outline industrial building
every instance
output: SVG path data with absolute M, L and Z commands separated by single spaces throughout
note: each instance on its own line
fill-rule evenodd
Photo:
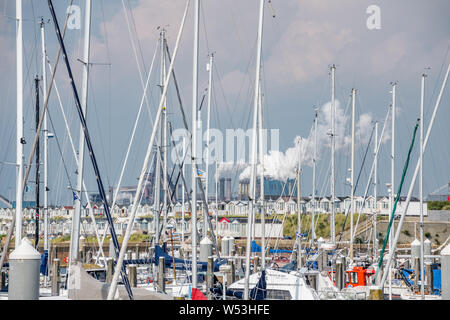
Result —
M 296 198 L 297 194 L 297 190 L 296 186 L 295 179 L 289 179 L 286 181 L 276 180 L 269 177 L 264 177 L 264 198 L 267 200 L 275 200 L 281 197 L 292 197 Z M 238 200 L 249 200 L 249 195 L 250 179 L 243 179 L 239 181 L 238 192 Z M 260 196 L 260 180 L 259 176 L 256 180 L 256 197 L 259 198 Z

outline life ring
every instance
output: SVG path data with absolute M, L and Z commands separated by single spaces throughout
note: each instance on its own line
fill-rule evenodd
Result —
M 67 255 L 64 259 L 64 262 L 67 263 L 69 262 L 69 258 Z

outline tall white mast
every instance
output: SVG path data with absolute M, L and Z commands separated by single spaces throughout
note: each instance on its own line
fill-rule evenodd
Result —
M 244 286 L 244 299 L 249 300 L 249 288 L 250 266 L 250 262 L 252 226 L 254 211 L 256 204 L 256 175 L 257 153 L 257 122 L 259 95 L 260 78 L 261 58 L 263 30 L 264 6 L 264 0 L 260 0 L 259 19 L 258 34 L 257 51 L 256 72 L 255 81 L 253 125 L 251 163 L 252 169 L 249 194 L 251 198 L 247 226 L 246 253 L 245 281 Z
M 15 248 L 17 248 L 21 244 L 22 226 L 22 213 L 23 191 L 23 161 L 24 144 L 25 142 L 23 132 L 23 49 L 22 26 L 22 0 L 16 0 L 16 65 L 17 79 L 16 77 L 17 84 L 16 88 L 17 98 L 16 105 L 17 103 L 16 135 L 16 161 L 17 165 L 16 188 L 16 217 Z
M 392 130 L 391 151 L 391 174 L 390 195 L 390 213 L 392 213 L 393 208 L 394 204 L 395 192 L 395 149 L 395 129 L 396 107 L 396 83 L 393 83 L 392 88 L 392 110 L 391 114 L 392 120 L 392 127 L 391 132 Z M 389 246 L 390 250 L 394 250 L 393 240 L 394 232 L 395 220 L 394 218 L 391 228 L 389 236 Z M 389 280 L 388 278 L 389 286 L 389 300 L 392 300 L 392 274 L 390 266 L 388 270 L 389 274 Z
M 420 116 L 420 163 L 419 182 L 420 204 L 420 240 L 421 244 L 420 253 L 420 270 L 421 288 L 420 286 L 421 294 L 421 299 L 423 300 L 425 299 L 424 292 L 424 242 L 423 205 L 423 136 L 424 112 L 424 108 L 425 86 L 425 81 L 426 75 L 425 73 L 422 75 L 421 88 Z
M 353 217 L 355 212 L 354 193 L 354 167 L 355 145 L 355 113 L 356 109 L 355 105 L 356 95 L 356 89 L 352 89 L 352 124 L 351 155 L 351 169 L 350 186 L 351 190 L 350 191 L 351 200 L 350 223 L 350 260 L 352 263 L 354 254 L 353 249 L 353 244 L 354 240 L 353 233 Z
M 311 234 L 311 238 L 312 244 L 314 243 L 315 239 L 315 222 L 316 200 L 316 176 L 317 144 L 317 133 L 318 115 L 318 111 L 319 110 L 315 109 L 314 130 L 314 145 L 313 160 L 313 164 L 312 191 L 312 211 Z
M 163 238 L 165 242 L 166 240 L 167 216 L 168 214 L 168 184 L 167 161 L 168 148 L 167 137 L 167 100 L 165 96 L 164 100 L 163 115 L 163 141 L 161 146 L 163 154 L 163 195 L 164 193 L 163 211 L 164 215 L 163 220 Z M 166 77 L 166 61 L 164 52 L 165 46 L 165 31 L 163 28 L 162 33 L 162 50 L 163 48 L 162 55 L 162 77 L 163 79 L 162 84 L 164 85 Z
M 43 205 L 44 225 L 44 252 L 48 250 L 48 135 L 47 114 L 45 114 L 43 125 L 44 151 L 44 201 Z M 45 25 L 43 19 L 41 19 L 41 25 L 40 23 L 41 31 L 41 39 L 42 61 L 42 87 L 44 96 L 42 101 L 46 101 L 47 87 L 46 64 L 45 32 Z
M 263 136 L 263 127 L 264 123 L 263 118 L 263 109 L 262 94 L 261 85 L 259 85 L 259 103 L 258 114 L 259 122 L 258 120 L 259 132 L 259 155 L 260 171 L 261 169 L 260 176 L 260 190 L 261 212 L 261 263 L 262 269 L 265 269 L 266 243 L 265 245 L 265 215 L 266 211 L 265 204 L 264 179 L 264 151 L 263 147 L 264 143 Z
M 302 262 L 301 253 L 302 255 L 301 248 L 301 194 L 301 178 L 302 146 L 302 141 L 300 137 L 299 143 L 299 147 L 297 175 L 297 218 L 298 222 L 297 227 L 298 225 L 297 236 L 297 269 L 299 270 L 303 267 L 301 263 Z
M 336 68 L 334 64 L 331 68 L 332 95 L 331 100 L 331 120 L 332 124 L 331 133 L 331 206 L 330 237 L 331 243 L 335 244 L 335 110 L 335 70 Z
M 208 201 L 209 189 L 209 177 L 210 147 L 209 149 L 210 143 L 210 129 L 211 109 L 211 105 L 212 83 L 213 63 L 214 55 L 212 52 L 209 56 L 209 62 L 207 65 L 207 71 L 209 72 L 208 87 L 208 95 L 207 118 L 206 141 L 206 162 L 205 181 L 206 181 L 205 185 L 205 189 L 206 201 Z M 207 237 L 207 226 L 208 212 L 204 212 L 203 216 L 204 222 L 204 236 Z
M 215 167 L 215 193 L 216 211 L 216 232 L 215 230 L 216 244 L 218 241 L 218 215 L 219 211 L 218 206 L 218 182 L 219 178 L 218 171 L 218 162 L 216 158 Z
M 373 222 L 373 232 L 374 236 L 373 241 L 373 253 L 374 261 L 376 261 L 377 257 L 378 250 L 377 241 L 377 218 L 378 208 L 377 193 L 378 175 L 377 170 L 378 172 L 378 154 L 377 150 L 378 142 L 378 122 L 376 122 L 375 124 L 375 128 L 374 159 L 374 173 L 373 178 L 374 196 L 375 206 Z
M 182 184 L 182 243 L 184 243 L 185 219 L 185 187 L 183 182 Z M 186 137 L 183 137 L 183 149 L 182 166 L 182 170 L 183 180 L 185 176 L 185 161 L 184 161 L 186 157 Z
M 159 244 L 160 238 L 159 232 L 160 230 L 160 206 L 161 184 L 161 162 L 162 134 L 162 127 L 161 123 L 163 118 L 165 106 L 165 98 L 163 101 L 163 107 L 161 115 L 158 121 L 159 124 L 158 129 L 158 141 L 156 145 L 157 148 L 156 153 L 157 160 L 156 161 L 155 185 L 154 198 L 154 208 L 155 230 L 155 244 Z M 164 29 L 162 29 L 160 33 L 160 81 L 161 97 L 162 99 L 164 88 L 164 67 L 163 69 L 164 61 Z
M 70 248 L 70 264 L 78 260 L 79 246 L 80 226 L 82 199 L 83 175 L 85 140 L 84 132 L 82 126 L 80 126 L 79 147 L 78 154 L 79 152 L 78 166 L 77 173 L 78 171 L 76 190 L 77 197 L 75 199 L 75 208 L 72 220 L 72 228 Z M 83 64 L 82 85 L 81 105 L 83 113 L 86 118 L 87 108 L 88 87 L 90 60 L 90 37 L 91 15 L 91 0 L 86 0 L 86 6 L 84 42 Z
M 192 99 L 192 132 L 191 155 L 191 168 L 192 173 L 191 177 L 192 189 L 192 214 L 191 218 L 192 224 L 192 287 L 197 288 L 197 188 L 196 183 L 198 174 L 195 166 L 197 153 L 197 125 L 198 95 L 198 68 L 199 52 L 198 54 L 199 46 L 199 27 L 200 5 L 200 0 L 195 0 L 194 36 L 193 61 L 193 81 L 192 86 L 193 90 Z

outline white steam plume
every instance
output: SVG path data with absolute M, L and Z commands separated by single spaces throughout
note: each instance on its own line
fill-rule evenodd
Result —
M 299 159 L 301 160 L 303 166 L 312 166 L 313 162 L 314 148 L 314 129 L 312 128 L 308 137 L 304 138 L 297 136 L 294 140 L 294 146 L 287 149 L 285 153 L 278 151 L 270 151 L 264 157 L 264 176 L 278 180 L 294 179 L 295 177 Z M 317 137 L 317 160 L 320 160 L 320 155 L 327 151 L 331 146 L 330 131 L 331 133 L 331 101 L 321 107 L 318 114 Z M 345 135 L 345 128 L 350 118 L 341 107 L 340 101 L 336 100 L 335 127 L 335 141 L 336 151 L 343 150 L 350 146 L 351 142 L 351 135 Z M 355 134 L 356 140 L 356 146 L 366 144 L 370 136 L 372 130 L 373 116 L 369 113 L 365 113 L 360 116 L 356 125 L 356 130 Z M 250 178 L 251 174 L 251 167 L 247 164 L 240 176 L 240 180 Z M 257 171 L 259 176 L 262 169 L 258 164 Z M 383 139 L 383 144 L 389 139 Z

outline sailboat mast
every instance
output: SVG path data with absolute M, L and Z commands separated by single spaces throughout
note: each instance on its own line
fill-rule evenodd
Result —
M 312 244 L 314 243 L 315 239 L 315 223 L 316 201 L 316 176 L 317 144 L 317 135 L 318 115 L 318 111 L 319 110 L 315 109 L 314 128 L 314 141 L 313 162 L 313 167 L 312 188 L 312 209 L 311 236 L 311 240 Z
M 396 107 L 396 83 L 393 83 L 392 88 L 392 110 L 391 114 L 392 120 L 391 126 L 392 124 L 391 132 L 392 130 L 391 151 L 391 175 L 390 196 L 390 212 L 392 212 L 394 204 L 395 194 L 394 195 L 395 181 L 395 129 Z M 395 220 L 394 218 L 392 225 L 389 236 L 389 246 L 390 250 L 394 250 L 394 239 L 393 239 L 395 231 L 394 232 L 395 226 Z M 388 270 L 389 276 L 389 300 L 392 300 L 392 272 L 390 266 Z
M 167 241 L 166 230 L 167 226 L 168 206 L 168 184 L 167 157 L 168 153 L 167 132 L 167 99 L 168 98 L 164 97 L 163 120 L 163 141 L 161 146 L 163 154 L 163 192 L 164 196 L 163 203 L 163 210 L 164 214 L 163 221 L 163 232 L 164 230 L 163 237 L 165 243 Z M 162 84 L 164 85 L 166 77 L 166 61 L 164 52 L 166 39 L 165 36 L 165 31 L 163 28 L 162 33 L 162 52 L 161 50 L 162 58 L 162 71 L 163 79 Z
M 216 211 L 216 230 L 215 234 L 216 240 L 216 244 L 218 241 L 218 216 L 219 212 L 218 205 L 218 181 L 219 177 L 218 172 L 218 163 L 216 158 L 215 167 L 215 193 Z
M 251 243 L 252 233 L 252 226 L 254 213 L 256 202 L 256 175 L 257 153 L 257 120 L 258 110 L 259 92 L 260 80 L 261 58 L 263 30 L 264 6 L 264 0 L 260 0 L 259 18 L 258 35 L 257 50 L 256 73 L 255 79 L 254 106 L 252 145 L 251 162 L 252 169 L 249 194 L 251 198 L 247 226 L 246 253 L 245 284 L 244 282 L 244 299 L 249 300 L 249 288 L 250 266 Z
M 423 300 L 425 299 L 424 290 L 424 276 L 425 278 L 424 269 L 424 232 L 423 209 L 423 136 L 424 130 L 423 126 L 424 122 L 424 108 L 425 86 L 425 82 L 426 74 L 422 74 L 421 89 L 420 115 L 420 163 L 419 182 L 420 204 L 420 241 L 421 245 L 420 250 L 420 280 L 421 284 L 420 288 L 421 294 L 421 299 Z
M 197 143 L 197 125 L 198 95 L 198 81 L 199 39 L 199 28 L 200 6 L 200 0 L 195 0 L 194 34 L 193 59 L 193 65 L 192 100 L 192 132 L 191 155 L 192 162 L 191 166 L 192 176 L 191 174 L 192 194 L 192 213 L 191 217 L 192 225 L 192 287 L 197 288 L 197 209 L 197 187 L 196 183 L 198 174 L 196 169 Z
M 17 106 L 16 133 L 16 162 L 17 166 L 16 183 L 16 218 L 15 222 L 16 226 L 15 239 L 15 249 L 21 244 L 22 228 L 22 216 L 23 194 L 23 161 L 24 143 L 25 143 L 23 131 L 23 54 L 22 15 L 22 0 L 16 0 L 16 70 L 17 74 L 16 81 L 16 90 L 17 98 L 16 102 Z
M 209 56 L 209 62 L 207 65 L 207 71 L 209 72 L 208 83 L 208 96 L 207 117 L 206 140 L 206 159 L 205 167 L 206 165 L 205 176 L 205 189 L 206 201 L 208 201 L 209 189 L 209 176 L 210 148 L 210 129 L 211 109 L 211 105 L 212 83 L 213 63 L 214 55 L 212 52 Z M 204 212 L 204 237 L 208 236 L 207 235 L 207 218 L 208 212 Z
M 331 101 L 331 144 L 331 202 L 330 237 L 331 243 L 335 244 L 336 239 L 335 238 L 335 110 L 335 70 L 336 68 L 334 64 L 331 68 L 331 79 L 332 85 L 331 96 L 332 94 Z
M 44 164 L 43 162 L 44 177 L 43 181 L 44 185 L 43 205 L 44 227 L 44 253 L 47 249 L 48 252 L 48 190 L 49 192 L 48 185 L 48 134 L 47 117 L 46 113 L 43 123 L 44 152 Z M 46 63 L 45 33 L 45 25 L 43 19 L 41 19 L 41 39 L 42 61 L 42 86 L 44 95 L 43 100 L 44 101 L 46 100 L 47 88 Z
M 159 245 L 160 237 L 160 209 L 161 187 L 161 158 L 162 136 L 162 127 L 160 124 L 158 127 L 158 141 L 156 145 L 157 150 L 156 151 L 156 165 L 154 201 L 154 208 L 155 230 L 155 244 Z M 160 80 L 161 98 L 164 90 L 164 73 L 163 69 L 164 59 L 164 29 L 162 29 L 160 33 L 160 55 L 161 53 L 160 62 Z M 157 123 L 161 124 L 165 106 L 165 100 L 163 103 L 163 109 L 159 119 Z
M 262 94 L 261 85 L 259 87 L 259 100 L 258 115 L 259 119 L 258 123 L 259 129 L 259 155 L 260 171 L 261 169 L 260 176 L 260 190 L 261 212 L 261 263 L 262 269 L 265 269 L 265 259 L 266 253 L 265 234 L 266 236 L 265 227 L 265 218 L 266 210 L 265 206 L 264 177 L 264 151 L 263 146 L 264 142 L 263 137 L 263 127 L 264 123 L 263 116 L 263 98 Z
M 182 183 L 182 230 L 182 234 L 181 239 L 182 237 L 182 243 L 184 243 L 185 220 L 185 185 L 186 184 Z M 183 150 L 182 165 L 182 176 L 185 177 L 185 161 L 184 161 L 186 157 L 186 137 L 183 137 Z
M 36 148 L 35 162 L 36 166 L 35 171 L 36 200 L 35 226 L 35 248 L 38 249 L 39 243 L 39 218 L 40 211 L 39 213 L 40 201 L 40 160 L 40 138 L 38 138 Z M 38 134 L 39 128 L 40 111 L 39 104 L 39 78 L 37 75 L 35 78 L 35 111 L 36 131 Z
M 297 238 L 297 268 L 299 271 L 302 267 L 302 263 L 301 238 L 301 175 L 302 149 L 301 151 L 302 144 L 302 140 L 300 140 L 299 143 L 299 147 L 297 175 L 297 221 L 298 219 L 297 227 L 298 225 L 297 235 L 296 240 Z
M 78 260 L 79 248 L 80 226 L 82 199 L 82 193 L 84 166 L 85 136 L 83 126 L 80 125 L 79 146 L 78 152 L 79 156 L 78 160 L 77 179 L 75 203 L 75 208 L 72 220 L 72 226 L 70 254 L 70 264 Z M 89 81 L 90 53 L 90 38 L 91 16 L 91 0 L 86 0 L 85 5 L 86 9 L 85 20 L 84 47 L 83 60 L 82 89 L 81 100 L 82 111 L 86 119 L 87 113 L 88 81 Z
M 373 243 L 373 253 L 374 261 L 376 261 L 377 257 L 378 250 L 377 239 L 377 225 L 378 203 L 377 195 L 378 175 L 378 154 L 377 150 L 378 142 L 378 122 L 375 123 L 374 158 L 374 173 L 373 177 L 374 197 L 375 206 L 374 210 L 373 227 L 373 236 L 374 234 Z
M 352 88 L 352 123 L 351 154 L 351 166 L 350 171 L 351 175 L 350 180 L 351 196 L 350 194 L 351 200 L 350 223 L 350 261 L 353 261 L 354 252 L 353 251 L 354 236 L 353 233 L 353 224 L 354 226 L 353 217 L 355 212 L 354 193 L 354 167 L 355 145 L 355 113 L 356 109 L 355 105 L 356 95 L 356 89 Z

